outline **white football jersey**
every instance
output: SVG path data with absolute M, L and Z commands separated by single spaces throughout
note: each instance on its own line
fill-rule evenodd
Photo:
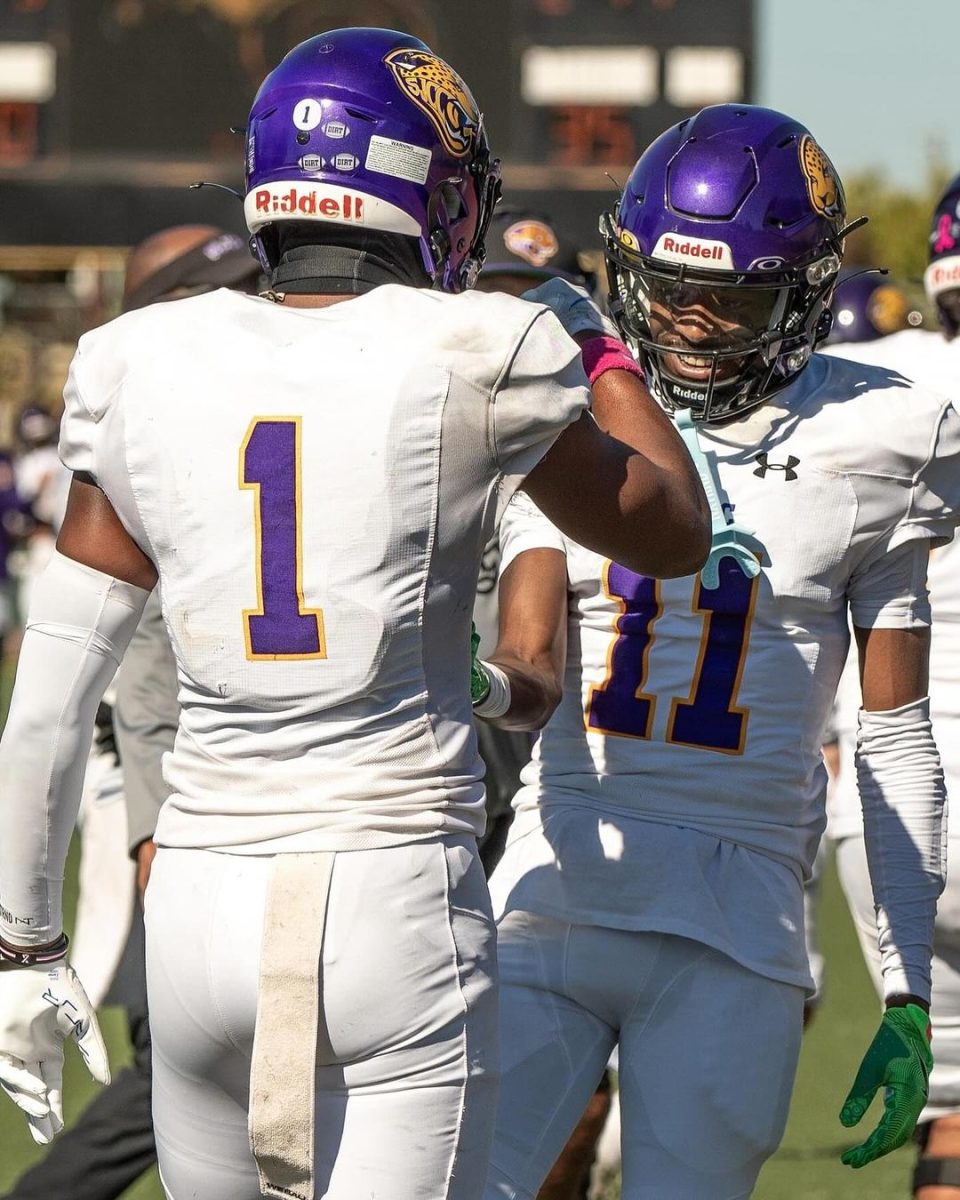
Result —
M 928 581 L 933 619 L 931 631 L 930 682 L 931 718 L 945 776 L 948 797 L 960 798 L 960 641 L 960 541 L 956 538 L 947 545 L 933 550 L 929 560 Z M 930 331 L 908 330 L 867 343 L 843 344 L 829 348 L 832 355 L 885 367 L 954 398 L 960 398 L 960 341 L 948 342 L 941 334 Z M 846 667 L 837 698 L 836 725 L 841 753 L 841 776 L 830 794 L 828 833 L 837 839 L 862 832 L 862 814 L 853 766 L 860 695 L 856 666 L 854 662 Z M 948 821 L 948 835 L 960 838 L 960 820 Z
M 749 544 L 762 565 L 758 578 L 749 579 L 731 558 L 721 561 L 719 587 L 708 590 L 698 576 L 657 582 L 604 560 L 560 535 L 523 495 L 514 498 L 501 525 L 504 569 L 522 550 L 550 545 L 566 554 L 572 613 L 565 687 L 562 702 L 543 732 L 517 798 L 519 839 L 529 827 L 523 810 L 536 810 L 560 867 L 551 898 L 531 901 L 535 910 L 696 936 L 757 969 L 790 981 L 808 983 L 802 936 L 801 876 L 810 870 L 824 822 L 821 739 L 848 647 L 848 608 L 858 626 L 912 627 L 928 621 L 924 599 L 892 590 L 884 570 L 887 555 L 917 538 L 929 543 L 948 539 L 960 514 L 960 418 L 947 398 L 907 387 L 889 374 L 817 355 L 795 382 L 775 399 L 732 423 L 697 427 L 728 517 L 755 532 Z M 600 819 L 593 836 L 564 834 L 572 805 Z M 612 859 L 622 862 L 622 880 L 610 887 Z M 527 900 L 514 882 L 511 905 L 528 908 Z M 590 879 L 592 853 L 605 860 L 603 869 Z
M 385 285 L 327 308 L 294 308 L 224 290 L 130 313 L 82 338 L 67 386 L 60 452 L 67 467 L 92 475 L 160 574 L 165 621 L 178 664 L 182 713 L 175 748 L 164 765 L 171 795 L 160 817 L 156 838 L 161 845 L 246 852 L 357 848 L 483 828 L 483 794 L 468 692 L 470 617 L 482 548 L 511 492 L 590 400 L 577 349 L 548 310 L 510 297 L 471 293 L 459 296 Z

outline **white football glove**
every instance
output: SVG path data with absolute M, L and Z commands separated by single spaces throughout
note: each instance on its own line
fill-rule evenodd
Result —
M 94 1010 L 72 968 L 64 961 L 32 966 L 0 965 L 0 1087 L 26 1115 L 32 1137 L 39 1144 L 48 1144 L 63 1128 L 62 1092 L 63 1044 L 69 1038 L 74 1038 L 93 1078 L 103 1084 L 109 1083 L 110 1075 L 106 1050 Z
M 605 316 L 586 290 L 562 278 L 556 277 L 523 294 L 523 299 L 546 306 L 554 312 L 565 330 L 572 337 L 577 333 L 592 332 L 599 336 L 608 336 L 621 340 L 620 334 L 613 322 Z

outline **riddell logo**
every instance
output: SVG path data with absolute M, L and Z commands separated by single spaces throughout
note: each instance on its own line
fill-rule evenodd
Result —
M 266 189 L 259 189 L 255 194 L 255 209 L 258 214 L 300 214 L 338 221 L 364 223 L 363 197 L 344 193 L 340 196 L 325 195 L 313 189 L 303 190 L 292 186 L 288 191 L 278 194 Z
M 927 282 L 933 289 L 945 289 L 950 286 L 957 286 L 960 282 L 960 263 L 953 261 L 950 265 L 932 264 L 927 270 Z
M 734 264 L 730 247 L 725 243 L 712 240 L 664 234 L 659 238 L 653 252 L 653 257 L 680 262 L 695 262 L 700 265 L 718 269 L 733 269 Z

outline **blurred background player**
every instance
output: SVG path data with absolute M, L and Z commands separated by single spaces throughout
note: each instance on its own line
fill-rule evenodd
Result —
M 259 88 L 247 126 L 246 217 L 271 287 L 259 299 L 219 291 L 131 313 L 82 339 L 68 382 L 61 449 L 75 476 L 56 554 L 25 633 L 0 770 L 0 1078 L 42 1140 L 57 1134 L 62 1007 L 97 1077 L 108 1069 L 93 1013 L 65 959 L 59 888 L 76 783 L 73 751 L 89 739 L 91 711 L 158 578 L 179 669 L 181 710 L 146 905 L 155 1125 L 162 1182 L 173 1199 L 249 1200 L 262 1193 L 356 1195 L 479 1197 L 486 1171 L 498 1072 L 495 937 L 475 839 L 483 823 L 483 789 L 470 717 L 469 627 L 481 551 L 498 509 L 520 483 L 569 531 L 657 575 L 690 571 L 703 561 L 709 540 L 705 498 L 682 442 L 637 378 L 636 364 L 587 299 L 559 279 L 543 286 L 549 306 L 466 292 L 475 281 L 499 180 L 478 109 L 464 82 L 420 40 L 390 30 L 353 28 L 326 32 L 292 50 Z M 491 669 L 475 712 L 507 716 L 527 687 L 508 660 Z M 314 135 L 339 142 L 337 164 L 304 150 Z M 582 469 L 575 504 L 568 480 Z
M 831 305 L 833 322 L 824 346 L 871 342 L 909 328 L 915 328 L 922 324 L 922 313 L 912 305 L 906 291 L 882 271 L 846 268 L 841 271 Z
M 139 903 L 132 904 L 134 876 L 128 858 L 135 860 L 141 898 L 154 846 L 151 838 L 167 791 L 161 777 L 161 756 L 172 749 L 178 718 L 176 665 L 163 624 L 158 589 L 150 598 L 116 680 L 98 711 L 98 732 L 84 784 L 79 902 L 72 958 L 93 1004 L 116 1003 L 124 1007 L 134 1053 L 132 1066 L 121 1071 L 53 1145 L 41 1162 L 23 1174 L 4 1200 L 46 1200 L 64 1196 L 74 1200 L 114 1200 L 157 1161 L 151 1111 L 150 1039 L 147 1014 L 143 926 Z M 125 310 L 225 287 L 252 292 L 262 273 L 243 238 L 214 227 L 195 225 L 160 231 L 132 250 L 128 259 L 124 293 Z
M 933 941 L 931 1012 L 934 1060 L 928 1104 L 921 1116 L 919 1135 L 921 1153 L 912 1182 L 917 1200 L 956 1200 L 960 1195 L 960 819 L 956 816 L 960 805 L 960 547 L 955 540 L 931 552 L 928 577 L 932 615 L 930 666 L 930 713 L 953 810 L 947 828 L 947 884 L 938 906 Z M 924 279 L 928 297 L 936 310 L 942 331 L 907 329 L 881 340 L 834 347 L 831 352 L 886 368 L 954 398 L 960 394 L 960 176 L 948 184 L 935 209 L 929 235 L 929 262 Z M 853 761 L 859 686 L 855 669 L 846 670 L 838 692 L 836 721 L 839 738 L 839 774 L 831 793 L 829 833 L 836 841 L 837 868 L 869 970 L 878 988 L 883 985 L 876 916 L 870 889 L 861 813 Z
M 8 452 L 0 450 L 0 666 L 2 666 L 6 652 L 6 638 L 18 623 L 16 619 L 16 601 L 14 585 L 10 570 L 10 559 L 13 548 L 26 534 L 31 526 L 28 514 L 28 506 L 17 491 L 13 457 Z
M 555 669 L 543 695 L 563 694 L 526 770 L 506 851 L 490 882 L 498 921 L 504 1078 L 486 1200 L 530 1200 L 572 1128 L 618 1042 L 624 1200 L 746 1198 L 784 1128 L 801 1036 L 804 995 L 812 989 L 803 936 L 803 879 L 810 871 L 824 823 L 821 737 L 846 654 L 852 612 L 865 676 L 860 745 L 878 905 L 883 916 L 886 1013 L 841 1112 L 844 1125 L 858 1124 L 879 1086 L 888 1087 L 879 1129 L 842 1159 L 858 1167 L 904 1143 L 923 1104 L 928 1068 L 929 943 L 938 892 L 943 787 L 926 711 L 927 608 L 923 580 L 929 543 L 948 539 L 960 514 L 960 417 L 947 399 L 909 387 L 899 376 L 812 354 L 830 328 L 829 304 L 849 231 L 842 188 L 828 158 L 804 126 L 770 109 L 731 105 L 708 108 L 661 135 L 640 158 L 604 228 L 614 312 L 660 401 L 686 430 L 714 508 L 714 549 L 699 576 L 655 583 L 562 537 L 524 495 L 514 498 L 502 522 L 501 645 Z M 529 628 L 528 611 L 541 613 L 540 629 Z
M 841 356 L 858 357 L 857 345 L 889 336 L 901 330 L 920 326 L 923 314 L 913 306 L 905 290 L 880 270 L 843 267 L 830 306 L 833 319 L 830 332 L 821 349 L 825 351 L 834 346 Z M 822 1001 L 825 978 L 825 963 L 818 936 L 818 908 L 823 870 L 835 837 L 833 791 L 838 768 L 837 731 L 832 717 L 825 734 L 823 753 L 828 773 L 826 803 L 828 824 L 805 888 L 805 932 L 810 969 L 815 989 L 805 1003 L 805 1022 L 809 1022 Z M 857 648 L 852 642 L 839 688 L 846 689 L 848 680 L 857 680 Z M 856 824 L 862 830 L 858 803 Z

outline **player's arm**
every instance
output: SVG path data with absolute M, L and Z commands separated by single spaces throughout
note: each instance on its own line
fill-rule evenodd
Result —
M 930 965 L 936 904 L 944 883 L 944 783 L 930 722 L 927 689 L 929 634 L 925 579 L 927 549 L 924 541 L 910 542 L 880 559 L 860 582 L 853 610 L 860 661 L 862 700 L 856 752 L 857 775 L 863 809 L 865 841 L 876 908 L 885 1004 L 885 1015 L 841 1111 L 841 1121 L 849 1126 L 859 1123 L 878 1089 L 884 1088 L 884 1115 L 866 1142 L 846 1152 L 842 1161 L 858 1168 L 906 1142 L 926 1101 L 928 1076 L 932 1065 L 929 1043 Z M 876 623 L 867 624 L 857 618 L 872 607 L 879 614 Z
M 606 371 L 592 384 L 593 412 L 584 414 L 559 437 L 551 450 L 526 478 L 524 487 L 542 510 L 569 538 L 641 574 L 662 578 L 693 574 L 703 565 L 710 547 L 710 513 L 697 471 L 673 424 L 652 398 L 641 380 L 624 369 Z
M 547 722 L 561 699 L 566 655 L 567 580 L 565 555 L 554 547 L 532 548 L 518 555 L 505 569 L 499 580 L 499 638 L 494 653 L 486 660 L 474 660 L 472 683 L 475 713 L 503 729 L 538 731 Z
M 930 962 L 936 903 L 944 884 L 943 841 L 945 789 L 929 715 L 928 687 L 929 627 L 909 629 L 856 627 L 855 631 L 860 659 L 862 703 L 858 733 L 856 763 L 875 900 L 878 908 L 878 929 L 883 967 L 885 1001 L 888 1007 L 914 1003 L 928 1010 L 930 994 Z
M 526 476 L 524 489 L 553 523 L 574 541 L 639 573 L 659 578 L 694 574 L 703 564 L 710 549 L 711 525 L 709 506 L 696 468 L 672 422 L 651 397 L 627 348 L 609 335 L 610 327 L 585 292 L 561 280 L 552 280 L 526 297 L 549 307 L 568 334 L 581 346 L 584 369 L 592 387 L 592 408 L 563 431 L 550 450 Z
M 56 554 L 36 584 L 18 664 L 17 676 L 0 750 L 0 1086 L 26 1113 L 34 1139 L 46 1143 L 62 1129 L 61 1080 L 64 1039 L 74 1037 L 94 1077 L 106 1083 L 109 1077 L 106 1056 L 92 1007 L 66 961 L 67 941 L 62 928 L 62 886 L 66 856 L 76 817 L 97 707 L 133 633 L 156 575 L 152 564 L 126 532 L 106 497 L 93 484 L 74 480 Z

